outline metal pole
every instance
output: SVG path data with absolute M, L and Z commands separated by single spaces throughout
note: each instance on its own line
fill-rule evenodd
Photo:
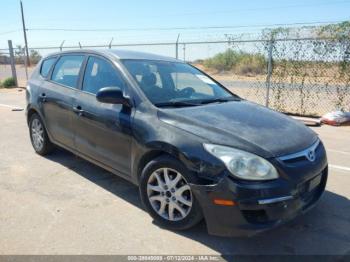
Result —
M 175 56 L 177 60 L 178 58 L 178 46 L 180 34 L 178 34 L 178 35 L 175 46 L 176 50 L 175 51 Z
M 24 16 L 23 7 L 22 1 L 20 1 L 21 12 L 22 20 L 23 31 L 25 44 L 26 57 L 27 61 L 27 65 L 30 66 L 29 54 L 28 47 L 26 31 Z
M 24 57 L 23 61 L 24 59 L 25 72 L 26 76 L 26 80 L 28 80 L 28 62 L 27 64 L 28 60 L 25 55 L 25 48 L 23 48 L 23 59 Z
M 18 83 L 16 71 L 15 64 L 15 59 L 13 50 L 12 41 L 10 40 L 8 40 L 8 45 L 9 49 L 10 57 L 11 64 L 12 76 L 15 82 L 15 86 L 18 87 Z
M 65 40 L 63 40 L 59 48 L 60 48 L 60 52 L 62 52 L 63 46 L 65 42 Z
M 109 45 L 109 49 L 111 49 L 112 48 L 113 36 L 110 41 L 108 47 Z
M 266 82 L 266 89 L 267 87 L 266 95 L 266 99 L 265 106 L 267 107 L 269 106 L 270 92 L 271 81 L 272 69 L 272 63 L 273 45 L 273 40 L 270 40 L 269 42 L 268 59 L 268 66 Z
M 184 42 L 183 47 L 183 61 L 186 61 L 186 45 Z

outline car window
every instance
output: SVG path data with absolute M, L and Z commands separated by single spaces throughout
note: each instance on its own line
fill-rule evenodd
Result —
M 194 88 L 198 94 L 208 95 L 213 96 L 214 94 L 213 88 L 209 85 L 214 82 L 210 81 L 210 79 L 205 77 L 204 75 L 195 75 L 190 73 L 176 72 L 175 73 L 171 73 L 171 76 L 173 81 L 176 88 L 176 89 L 181 90 L 190 87 Z M 206 81 L 205 80 L 203 84 L 204 77 Z
M 83 85 L 82 89 L 87 92 L 94 94 L 96 94 L 101 88 L 106 87 L 118 87 L 124 90 L 125 83 L 122 77 L 118 71 L 112 65 L 112 64 L 104 59 L 96 57 L 89 57 L 84 76 Z
M 141 89 L 152 103 L 157 104 L 162 104 L 172 102 L 178 102 L 193 101 L 197 102 L 220 99 L 232 98 L 233 94 L 228 91 L 197 69 L 187 64 L 178 62 L 143 60 L 121 60 L 129 72 L 138 83 Z
M 45 78 L 47 77 L 50 71 L 52 66 L 56 60 L 56 57 L 52 57 L 54 58 L 49 58 L 44 60 L 42 63 L 40 71 L 40 74 Z
M 80 69 L 84 59 L 84 56 L 80 55 L 68 55 L 66 56 L 62 56 L 56 64 L 52 75 L 52 81 L 56 82 L 63 85 L 71 87 L 76 88 L 79 76 Z
M 140 86 L 147 89 L 148 83 L 150 83 L 152 81 L 154 82 L 154 86 L 161 88 L 163 88 L 163 84 L 160 75 L 160 73 L 155 65 L 150 65 L 146 62 L 141 65 L 142 66 L 142 70 L 137 71 L 137 69 L 133 74 L 137 81 Z

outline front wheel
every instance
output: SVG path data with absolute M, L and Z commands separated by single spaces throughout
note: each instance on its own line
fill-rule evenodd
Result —
M 186 168 L 181 162 L 173 158 L 167 156 L 163 156 L 155 159 L 148 163 L 142 172 L 140 184 L 140 192 L 142 201 L 148 212 L 155 220 L 159 224 L 165 227 L 176 230 L 183 230 L 194 226 L 202 219 L 202 215 L 200 207 L 190 188 L 189 183 L 195 182 L 195 178 Z

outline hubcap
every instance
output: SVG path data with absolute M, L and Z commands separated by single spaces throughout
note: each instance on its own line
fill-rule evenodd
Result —
M 42 125 L 38 119 L 34 119 L 32 122 L 31 126 L 32 136 L 33 145 L 36 150 L 39 151 L 41 150 L 44 144 L 44 130 Z
M 188 184 L 184 177 L 180 173 L 175 170 L 168 168 L 160 168 L 151 174 L 148 181 L 147 186 L 147 192 L 149 201 L 152 207 L 157 213 L 159 215 L 165 219 L 172 221 L 178 221 L 184 219 L 189 213 L 191 209 L 193 201 L 192 193 Z

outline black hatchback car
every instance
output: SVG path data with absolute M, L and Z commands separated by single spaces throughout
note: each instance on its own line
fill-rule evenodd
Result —
M 79 50 L 49 55 L 40 62 L 28 82 L 26 111 L 32 144 L 36 152 L 41 155 L 47 154 L 57 145 L 126 179 L 139 186 L 141 199 L 146 209 L 158 224 L 174 230 L 188 229 L 196 224 L 204 217 L 209 233 L 224 236 L 251 235 L 274 227 L 290 220 L 313 207 L 325 189 L 327 177 L 327 160 L 324 146 L 316 134 L 309 128 L 287 116 L 238 97 L 219 83 L 195 67 L 175 59 L 150 54 L 127 51 L 99 51 Z

